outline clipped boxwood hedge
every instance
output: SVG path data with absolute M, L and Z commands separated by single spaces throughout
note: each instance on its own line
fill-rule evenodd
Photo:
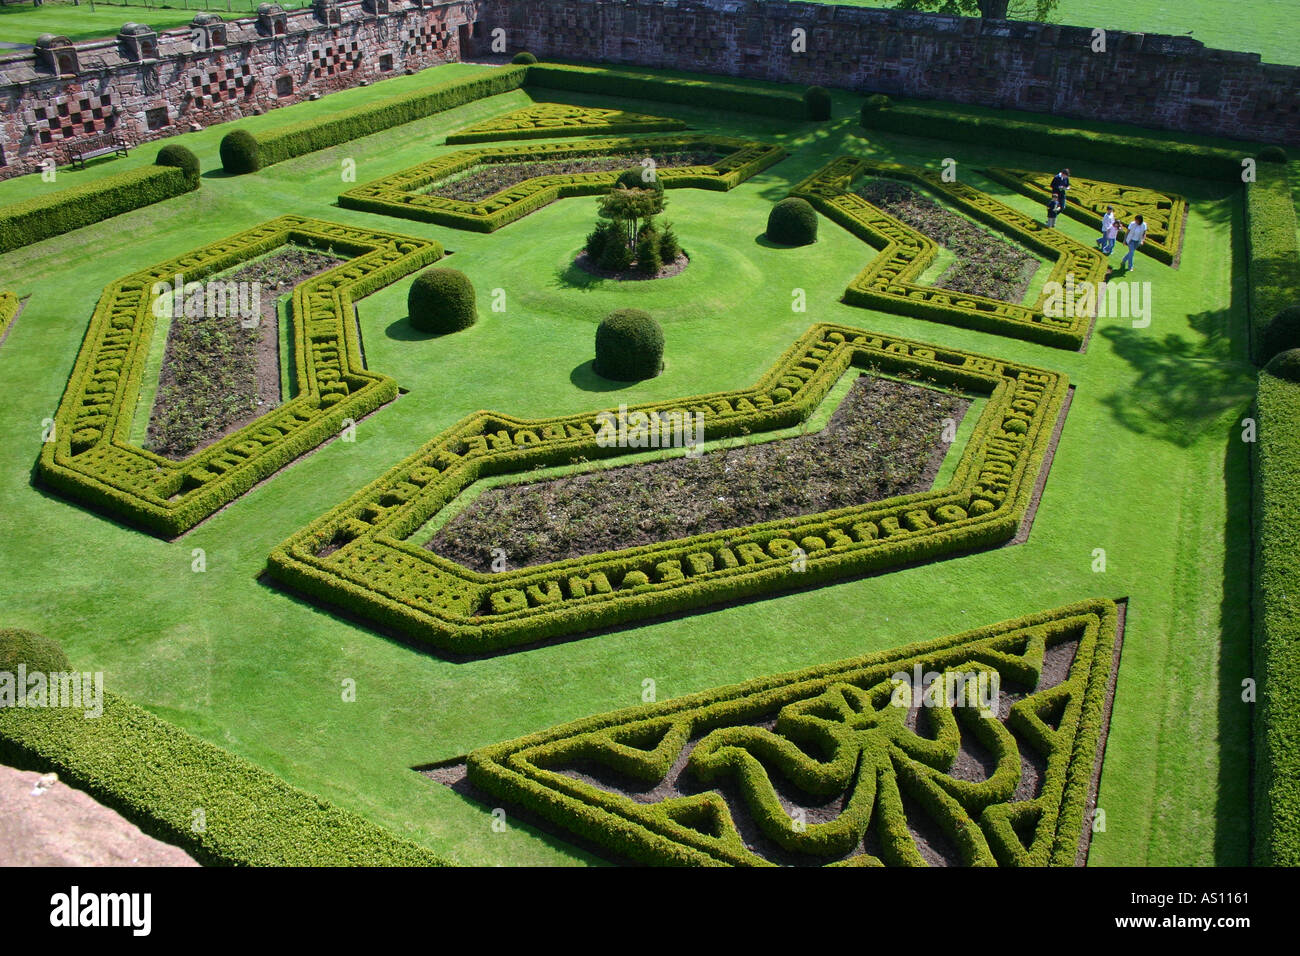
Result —
M 652 316 L 642 310 L 629 308 L 612 312 L 602 320 L 596 331 L 594 371 L 603 377 L 618 381 L 637 381 L 657 376 L 663 369 L 664 338 L 662 329 Z
M 599 94 L 616 97 L 648 100 L 790 119 L 807 118 L 807 108 L 801 95 L 793 92 L 757 88 L 708 78 L 676 77 L 593 66 L 545 64 L 528 67 L 526 87 Z
M 828 583 L 1002 544 L 1014 536 L 1027 510 L 1069 383 L 1056 372 L 841 325 L 812 325 L 753 387 L 640 405 L 627 409 L 628 417 L 653 414 L 670 423 L 691 415 L 704 442 L 791 427 L 805 421 L 850 367 L 915 377 L 989 397 L 950 482 L 942 488 L 832 512 L 778 520 L 619 550 L 564 561 L 493 574 L 479 574 L 406 541 L 476 480 L 627 453 L 610 434 L 612 410 L 528 420 L 486 410 L 469 415 L 275 549 L 267 561 L 271 575 L 303 593 L 447 651 L 471 654 L 751 597 Z M 790 556 L 796 546 L 808 553 L 804 571 L 792 574 Z
M 225 135 L 220 143 L 219 151 L 224 171 L 230 174 L 241 175 L 255 172 L 262 167 L 261 152 L 259 142 L 251 132 L 243 129 L 237 129 Z
M 196 155 L 187 147 L 177 144 L 169 144 L 160 149 L 155 160 L 155 165 L 180 168 L 186 175 L 196 188 L 200 185 L 201 165 Z
M 794 246 L 805 245 L 815 242 L 817 238 L 818 217 L 816 211 L 808 201 L 801 197 L 792 196 L 777 202 L 770 211 L 766 229 L 766 237 L 773 242 Z
M 1273 866 L 1300 867 L 1300 599 L 1300 494 L 1300 384 L 1266 372 L 1259 377 L 1256 405 L 1258 432 L 1254 450 L 1255 479 L 1253 493 L 1255 538 L 1254 569 L 1254 671 L 1257 681 L 1257 711 L 1254 722 L 1255 764 L 1255 863 Z M 1293 363 L 1279 356 L 1288 368 Z
M 805 91 L 803 98 L 808 118 L 814 121 L 825 121 L 831 118 L 832 101 L 829 91 L 820 86 L 812 86 Z
M 518 89 L 522 86 L 529 66 L 513 66 L 494 71 L 487 75 L 445 83 L 351 108 L 330 112 L 321 117 L 275 129 L 256 136 L 259 169 L 293 158 L 346 142 L 419 119 L 480 99 Z M 227 167 L 228 173 L 246 171 Z
M 1118 627 L 1118 609 L 1112 601 L 1097 599 L 930 641 L 581 719 L 470 753 L 467 770 L 472 784 L 641 864 L 765 866 L 780 860 L 748 849 L 724 798 L 712 790 L 657 800 L 632 799 L 603 785 L 612 776 L 638 792 L 663 780 L 695 738 L 685 772 L 697 782 L 732 786 L 746 814 L 769 841 L 809 862 L 910 866 L 926 865 L 910 829 L 905 796 L 948 837 L 965 865 L 1073 866 L 1085 850 L 1085 815 L 1106 717 L 1106 697 Z M 904 723 L 921 689 L 895 675 L 917 673 L 978 677 L 1032 689 L 1026 696 L 995 714 L 980 709 L 988 701 L 954 688 L 953 697 L 925 695 L 928 729 L 922 735 Z M 844 806 L 831 820 L 796 821 L 781 799 L 777 781 L 787 781 L 818 798 L 840 797 Z M 948 771 L 969 737 L 993 758 L 987 778 L 966 780 Z M 1033 751 L 1042 768 L 1036 795 L 1020 798 L 1023 751 Z M 1045 654 L 1075 644 L 1066 675 L 1046 681 Z M 566 767 L 601 767 L 596 784 L 562 773 Z
M 1270 326 L 1279 313 L 1288 307 L 1300 304 L 1300 246 L 1297 242 L 1297 219 L 1286 166 L 1260 164 L 1257 169 L 1257 181 L 1246 186 L 1247 261 L 1250 317 L 1252 330 L 1252 354 L 1257 365 L 1263 365 L 1281 348 L 1293 347 L 1300 342 L 1289 343 L 1270 332 Z
M 459 270 L 444 268 L 430 268 L 419 274 L 412 283 L 408 292 L 408 315 L 412 326 L 422 331 L 437 334 L 444 334 L 462 330 L 472 325 L 478 316 L 475 290 L 469 277 Z
M 365 368 L 351 303 L 443 256 L 441 245 L 435 241 L 293 216 L 284 216 L 116 280 L 101 295 L 55 418 L 53 440 L 42 444 L 37 470 L 44 485 L 158 535 L 172 537 L 184 532 L 285 465 L 339 433 L 347 421 L 356 421 L 397 396 L 397 382 Z M 298 285 L 292 293 L 293 367 L 299 387 L 292 399 L 182 460 L 172 462 L 132 445 L 128 438 L 154 324 L 154 284 L 169 284 L 179 272 L 193 283 L 290 243 L 331 249 L 349 261 Z
M 11 324 L 18 314 L 20 303 L 19 299 L 14 293 L 7 291 L 0 291 L 0 340 L 3 340 Z
M 118 696 L 105 693 L 103 715 L 87 720 L 81 710 L 68 708 L 0 709 L 0 761 L 39 771 L 54 770 L 64 782 L 81 789 L 138 825 L 145 833 L 180 847 L 204 865 L 265 866 L 437 866 L 449 864 L 435 854 L 356 814 L 296 788 L 246 760 L 191 735 Z M 195 828 L 195 810 L 203 810 L 202 827 Z
M 0 672 L 15 673 L 20 665 L 25 667 L 28 672 L 66 672 L 71 670 L 68 658 L 58 642 L 37 633 L 22 629 L 0 628 Z
M 970 142 L 1008 150 L 1070 157 L 1077 163 L 1092 161 L 1218 179 L 1229 178 L 1240 181 L 1242 159 L 1253 155 L 1256 147 L 1243 144 L 1242 151 L 1150 137 L 1140 127 L 1131 127 L 1131 132 L 1103 132 L 1072 128 L 1057 117 L 1042 117 L 1029 113 L 971 114 L 949 107 L 895 99 L 876 100 L 874 96 L 865 103 L 860 118 L 863 128 L 959 142 Z
M 0 254 L 178 196 L 198 188 L 199 180 L 188 176 L 183 169 L 171 166 L 151 165 L 108 176 L 101 179 L 0 207 Z

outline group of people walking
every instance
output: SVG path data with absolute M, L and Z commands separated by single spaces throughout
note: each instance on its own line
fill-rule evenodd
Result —
M 1119 221 L 1113 205 L 1108 205 L 1101 223 L 1101 234 L 1093 243 L 1108 258 L 1113 250 L 1120 232 L 1125 232 L 1124 240 L 1128 251 L 1120 262 L 1126 272 L 1134 270 L 1136 250 L 1144 243 L 1148 228 L 1142 214 L 1136 214 L 1131 222 L 1126 224 Z M 1070 185 L 1070 170 L 1066 168 L 1057 173 L 1052 179 L 1050 189 L 1051 195 L 1046 208 L 1046 225 L 1050 228 L 1055 228 L 1057 216 L 1064 210 Z

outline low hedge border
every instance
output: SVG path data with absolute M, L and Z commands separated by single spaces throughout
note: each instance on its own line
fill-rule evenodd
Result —
M 802 122 L 808 119 L 808 109 L 801 92 L 763 89 L 711 79 L 688 77 L 668 77 L 652 73 L 610 69 L 604 67 L 548 63 L 529 66 L 525 85 L 530 89 L 551 89 L 661 102 L 767 116 Z
M 45 485 L 158 535 L 172 537 L 181 534 L 282 467 L 340 432 L 346 420 L 355 421 L 396 397 L 397 383 L 364 367 L 354 320 L 353 302 L 443 256 L 442 246 L 434 241 L 286 215 L 121 279 L 109 286 L 98 303 L 55 419 L 54 438 L 43 446 L 37 466 Z M 153 299 L 155 284 L 172 284 L 177 274 L 194 283 L 291 242 L 311 245 L 353 257 L 343 264 L 297 286 L 293 293 L 293 358 L 298 389 L 293 398 L 235 432 L 177 463 L 130 444 L 129 434 L 155 322 Z
M 603 139 L 561 144 L 528 144 L 457 151 L 355 187 L 338 196 L 339 206 L 478 232 L 492 232 L 561 198 L 600 195 L 612 188 L 621 170 L 540 176 L 515 185 L 474 203 L 417 192 L 433 183 L 481 163 L 560 159 L 588 155 L 636 155 L 712 146 L 728 154 L 713 165 L 663 168 L 657 170 L 658 179 L 665 188 L 698 188 L 727 191 L 788 155 L 782 147 L 748 140 L 704 134 L 690 135 Z
M 529 67 L 511 66 L 494 71 L 488 75 L 453 81 L 387 98 L 381 101 L 332 112 L 321 118 L 296 123 L 256 136 L 259 160 L 261 168 L 417 120 L 480 99 L 522 88 Z
M 1277 313 L 1286 307 L 1300 303 L 1300 246 L 1297 242 L 1297 218 L 1286 165 L 1262 164 L 1258 167 L 1256 183 L 1246 185 L 1246 228 L 1249 298 L 1253 359 L 1261 366 L 1273 356 L 1262 354 L 1261 345 L 1265 329 Z
M 413 544 L 407 539 L 477 479 L 627 453 L 606 439 L 610 411 L 531 421 L 485 411 L 470 415 L 274 550 L 267 561 L 270 574 L 295 589 L 446 651 L 473 654 L 742 598 L 820 584 L 1001 544 L 1014 536 L 1028 507 L 1068 386 L 1064 375 L 844 326 L 813 325 L 752 388 L 639 406 L 628 411 L 677 416 L 700 413 L 705 441 L 794 426 L 810 415 L 850 366 L 912 376 L 990 396 L 949 485 L 939 489 L 855 507 L 494 574 L 478 574 Z M 790 555 L 799 546 L 808 554 L 803 571 L 794 572 Z
M 1114 205 L 1118 219 L 1127 222 L 1136 214 L 1142 214 L 1149 230 L 1139 251 L 1167 265 L 1175 265 L 1181 253 L 1184 224 L 1188 209 L 1187 200 L 1180 195 L 1079 177 L 1072 177 L 1064 212 L 1069 217 L 1099 229 L 1108 205 Z M 1045 203 L 1051 196 L 1050 184 L 1054 174 L 994 167 L 979 170 L 990 179 L 1008 186 L 1025 195 Z
M 523 88 L 573 91 L 720 109 L 790 119 L 805 120 L 808 111 L 800 95 L 702 79 L 674 78 L 587 66 L 542 64 L 505 66 L 489 74 L 451 82 L 340 111 L 319 119 L 298 123 L 256 136 L 261 168 L 305 154 L 356 139 L 483 98 Z
M 687 128 L 687 124 L 680 120 L 621 110 L 574 106 L 554 103 L 538 103 L 464 128 L 447 136 L 445 142 L 450 145 L 497 141 L 563 137 L 679 131 Z
M 79 708 L 0 709 L 0 761 L 42 771 L 55 770 L 63 781 L 81 789 L 138 825 L 145 833 L 178 846 L 205 865 L 260 866 L 440 866 L 448 863 L 433 853 L 360 816 L 296 788 L 246 760 L 199 739 L 118 696 L 105 693 L 103 714 L 88 720 Z M 196 832 L 195 813 L 201 809 L 203 826 Z
M 179 167 L 154 165 L 142 167 L 0 207 L 0 254 L 181 195 L 198 188 L 198 179 L 190 177 Z
M 1254 444 L 1254 670 L 1258 683 L 1258 701 L 1254 727 L 1255 765 L 1255 862 L 1259 865 L 1300 867 L 1300 602 L 1300 561 L 1300 503 L 1295 490 L 1300 487 L 1300 384 L 1260 373 L 1256 403 L 1258 439 Z
M 971 115 L 950 109 L 891 98 L 883 108 L 862 111 L 863 128 L 959 142 L 966 142 L 1020 152 L 1069 157 L 1075 164 L 1087 161 L 1156 170 L 1190 176 L 1241 181 L 1243 159 L 1253 157 L 1261 147 L 1243 143 L 1241 150 L 1188 143 L 1145 136 L 1139 127 L 1128 133 L 1074 129 L 1062 125 L 1061 119 L 1006 115 Z
M 1060 348 L 1080 350 L 1092 321 L 1089 315 L 1050 316 L 1043 311 L 1047 288 L 1032 307 L 980 296 L 921 286 L 913 283 L 938 256 L 938 244 L 852 192 L 854 181 L 866 176 L 883 176 L 909 181 L 941 196 L 945 201 L 1055 262 L 1047 281 L 1080 288 L 1089 283 L 1099 289 L 1107 270 L 1106 257 L 965 183 L 944 181 L 939 173 L 925 169 L 846 156 L 839 157 L 790 190 L 792 195 L 806 198 L 818 211 L 880 251 L 850 284 L 842 298 L 846 303 L 1032 341 Z
M 20 303 L 16 294 L 11 292 L 0 292 L 0 342 L 4 341 L 11 324 L 18 314 Z
M 646 803 L 552 769 L 596 762 L 643 785 L 660 782 L 693 740 L 687 771 L 705 785 L 731 780 L 764 835 L 787 851 L 833 860 L 851 854 L 874 825 L 880 855 L 863 854 L 836 861 L 841 865 L 925 865 L 909 831 L 901 793 L 907 792 L 950 837 L 967 865 L 1073 866 L 1080 850 L 1085 813 L 1103 730 L 1106 692 L 1119 625 L 1116 604 L 1098 598 L 939 639 L 578 720 L 473 752 L 467 760 L 470 783 L 636 862 L 665 865 L 765 865 L 771 861 L 746 848 L 725 804 L 716 791 Z M 932 737 L 906 729 L 902 704 L 913 702 L 914 687 L 894 681 L 893 674 L 991 674 L 1031 690 L 1000 719 L 982 717 L 969 696 L 963 706 L 929 706 Z M 796 828 L 768 773 L 771 766 L 807 793 L 827 798 L 851 791 L 838 817 Z M 995 770 L 981 781 L 960 780 L 946 773 L 959 753 L 963 730 L 972 734 L 995 759 Z M 1023 759 L 1013 731 L 1045 760 L 1037 797 L 1016 801 Z M 1077 641 L 1073 660 L 1063 681 L 1039 690 L 1047 650 Z M 777 717 L 774 731 L 754 726 Z

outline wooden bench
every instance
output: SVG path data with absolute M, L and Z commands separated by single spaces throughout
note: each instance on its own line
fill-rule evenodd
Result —
M 66 147 L 66 152 L 69 163 L 78 168 L 84 168 L 88 160 L 111 154 L 127 156 L 130 148 L 124 138 L 117 134 L 109 133 L 99 133 L 79 139 L 77 142 Z

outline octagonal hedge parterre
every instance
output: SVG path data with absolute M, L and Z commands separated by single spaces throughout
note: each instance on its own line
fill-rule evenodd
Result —
M 354 320 L 352 302 L 442 257 L 443 247 L 435 241 L 294 216 L 285 216 L 131 274 L 111 284 L 100 298 L 38 464 L 40 480 L 60 492 L 156 534 L 171 537 L 184 532 L 285 465 L 339 433 L 346 421 L 356 420 L 396 397 L 397 382 L 365 368 Z M 244 427 L 177 462 L 131 444 L 130 433 L 155 324 L 154 285 L 200 281 L 265 254 L 287 243 L 309 244 L 350 258 L 346 262 L 297 286 L 293 292 L 292 333 L 296 394 Z

